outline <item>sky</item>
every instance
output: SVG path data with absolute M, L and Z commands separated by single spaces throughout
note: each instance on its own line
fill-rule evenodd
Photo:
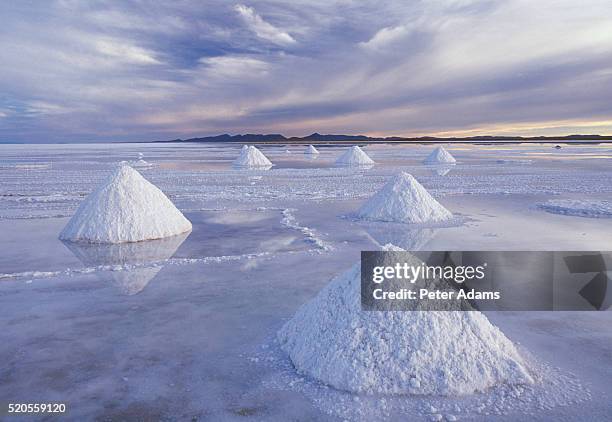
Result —
M 35 1 L 0 2 L 0 142 L 87 142 L 164 140 L 229 133 L 280 133 L 290 136 L 303 136 L 313 132 L 391 136 L 426 136 L 612 134 L 612 3 L 608 0 L 486 0 L 372 1 L 368 0 L 250 1 Z

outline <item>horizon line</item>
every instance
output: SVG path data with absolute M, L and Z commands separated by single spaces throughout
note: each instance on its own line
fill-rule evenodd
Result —
M 119 144 L 132 143 L 158 143 L 185 142 L 194 139 L 201 139 L 218 137 L 226 135 L 231 137 L 242 136 L 270 136 L 279 135 L 288 140 L 295 139 L 305 139 L 314 135 L 323 136 L 354 137 L 362 137 L 374 140 L 397 140 L 406 139 L 406 140 L 427 138 L 432 139 L 467 139 L 473 139 L 496 138 L 512 140 L 513 139 L 520 139 L 531 140 L 535 139 L 560 140 L 569 140 L 573 137 L 586 138 L 590 137 L 603 138 L 612 138 L 612 134 L 584 134 L 576 133 L 561 135 L 499 135 L 495 134 L 461 135 L 449 135 L 445 136 L 435 135 L 395 135 L 381 136 L 361 134 L 331 133 L 327 133 L 313 132 L 307 135 L 299 136 L 287 136 L 281 133 L 273 132 L 257 132 L 231 133 L 225 132 L 212 135 L 202 135 L 190 136 L 186 138 L 180 138 L 148 140 L 54 140 L 45 142 L 33 141 L 20 141 L 0 140 L 0 144 L 9 145 L 52 144 L 100 144 L 115 143 Z

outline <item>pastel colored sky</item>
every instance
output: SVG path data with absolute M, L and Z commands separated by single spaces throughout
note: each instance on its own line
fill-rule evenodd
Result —
M 484 0 L 380 1 L 359 0 L 265 1 L 82 1 L 0 2 L 0 142 L 123 141 L 161 140 L 227 133 L 279 133 L 302 136 L 312 132 L 381 135 L 409 135 L 542 134 L 612 134 L 612 3 L 608 0 Z

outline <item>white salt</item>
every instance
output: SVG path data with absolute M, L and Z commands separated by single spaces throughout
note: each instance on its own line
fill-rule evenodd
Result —
M 153 164 L 149 162 L 144 159 L 144 155 L 141 151 L 138 154 L 138 159 L 134 161 L 131 161 L 127 163 L 126 164 L 134 168 L 141 169 L 146 169 L 154 166 L 153 165 Z
M 410 227 L 398 227 L 394 229 L 387 227 L 388 224 L 384 223 L 380 225 L 374 225 L 366 229 L 365 232 L 378 247 L 384 247 L 384 245 L 392 245 L 408 251 L 426 250 L 425 247 L 436 235 L 440 229 L 436 228 L 416 226 Z
M 140 160 L 134 161 L 129 163 L 130 166 L 137 169 L 147 169 L 153 167 L 153 164 L 143 159 L 138 159 Z
M 347 166 L 366 166 L 376 164 L 359 146 L 353 146 L 339 157 L 336 161 L 336 165 Z
M 126 165 L 132 167 L 132 168 L 142 170 L 147 169 L 153 167 L 153 164 L 145 160 L 144 159 L 144 154 L 142 153 L 138 153 L 138 160 L 122 161 L 118 164 L 121 165 Z
M 247 167 L 252 168 L 265 167 L 269 167 L 273 165 L 268 158 L 258 149 L 254 146 L 248 146 L 244 145 L 239 156 L 232 164 L 236 167 Z
M 454 165 L 452 164 L 443 164 L 445 165 L 441 165 L 431 166 L 431 172 L 436 175 L 439 176 L 445 176 L 453 169 Z
M 59 236 L 61 240 L 80 241 L 86 241 L 96 243 L 113 243 L 134 242 L 169 237 L 192 230 L 192 225 L 167 197 L 163 192 L 144 178 L 135 170 L 128 166 L 124 165 L 114 171 L 112 175 L 95 190 L 86 197 Z
M 305 152 L 305 154 L 319 154 L 319 152 L 313 145 L 309 145 Z
M 386 185 L 372 197 L 358 210 L 357 214 L 360 218 L 379 221 L 411 223 L 422 223 L 439 222 L 451 219 L 453 214 L 445 208 L 434 198 L 428 192 L 414 177 L 409 174 L 402 172 L 389 181 Z
M 567 199 L 557 199 L 555 200 L 550 200 L 545 203 L 539 205 L 540 208 L 551 213 L 557 214 L 595 218 L 612 218 L 612 201 L 602 200 L 589 200 Z
M 338 389 L 357 393 L 378 394 L 407 394 L 462 395 L 484 391 L 499 384 L 520 385 L 534 382 L 524 361 L 511 341 L 479 311 L 365 311 L 361 310 L 360 265 L 356 264 L 349 270 L 333 279 L 314 299 L 302 306 L 277 334 L 282 349 L 288 354 L 298 372 Z
M 443 164 L 456 163 L 456 159 L 442 146 L 438 146 L 424 161 L 425 164 Z

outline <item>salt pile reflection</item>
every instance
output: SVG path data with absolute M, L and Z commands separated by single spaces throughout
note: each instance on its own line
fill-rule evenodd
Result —
M 161 239 L 148 241 L 116 244 L 103 244 L 63 241 L 64 245 L 87 267 L 101 267 L 98 272 L 100 278 L 106 280 L 109 273 L 112 281 L 123 294 L 132 295 L 141 292 L 163 267 L 164 261 L 172 257 L 190 233 L 186 233 Z

